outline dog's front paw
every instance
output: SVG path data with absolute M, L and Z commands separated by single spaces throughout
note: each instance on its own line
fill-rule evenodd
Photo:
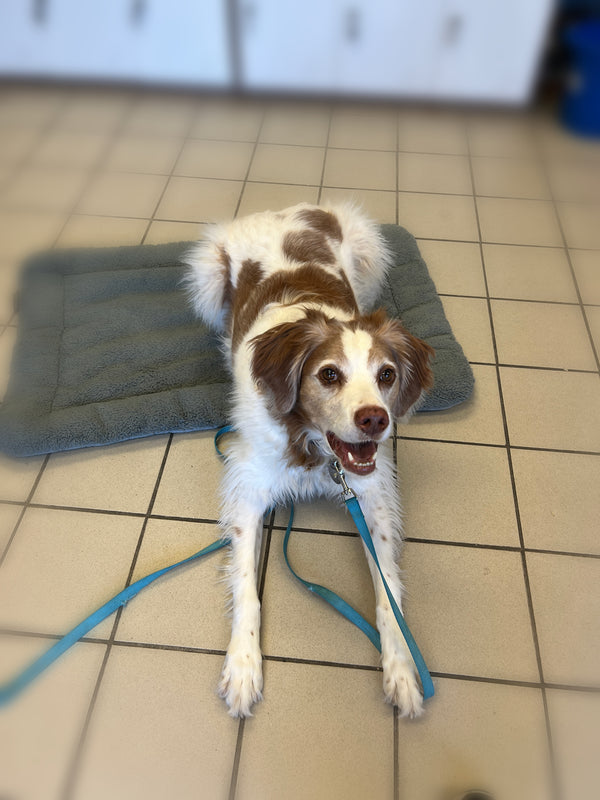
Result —
M 230 644 L 222 671 L 218 691 L 219 696 L 225 700 L 231 717 L 245 717 L 252 716 L 250 709 L 252 705 L 262 699 L 262 688 L 263 684 L 262 671 L 262 660 L 260 648 L 256 646 L 238 646 L 232 647 Z
M 383 659 L 383 685 L 386 701 L 398 707 L 400 716 L 414 718 L 420 716 L 423 712 L 423 698 L 412 660 L 395 653 Z

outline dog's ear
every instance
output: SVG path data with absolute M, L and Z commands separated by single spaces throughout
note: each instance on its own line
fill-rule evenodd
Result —
M 321 344 L 326 341 L 328 334 L 326 317 L 318 312 L 313 312 L 298 321 L 281 324 L 255 337 L 250 343 L 253 349 L 252 366 L 253 377 L 261 387 L 267 389 L 277 410 L 283 414 L 289 413 L 296 406 L 303 367 L 311 353 Z
M 400 377 L 399 390 L 392 404 L 392 412 L 395 417 L 400 418 L 408 414 L 419 401 L 423 393 L 433 386 L 433 375 L 430 365 L 430 361 L 434 355 L 434 350 L 429 344 L 409 333 L 399 320 L 389 318 L 383 310 L 378 310 L 367 318 L 376 328 L 376 336 L 381 339 L 384 345 L 396 363 Z

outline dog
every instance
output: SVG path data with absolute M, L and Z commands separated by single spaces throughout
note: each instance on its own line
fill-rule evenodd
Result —
M 266 211 L 209 227 L 202 239 L 186 255 L 188 293 L 195 312 L 220 335 L 232 373 L 232 423 L 238 434 L 227 455 L 222 488 L 221 528 L 232 546 L 228 575 L 232 600 L 232 631 L 218 690 L 233 717 L 250 717 L 252 705 L 262 698 L 262 658 L 259 642 L 260 620 L 257 574 L 264 514 L 273 505 L 322 496 L 338 500 L 341 490 L 331 479 L 328 466 L 333 459 L 339 462 L 362 507 L 384 573 L 399 607 L 403 591 L 397 561 L 401 532 L 401 515 L 393 461 L 380 445 L 392 434 L 394 420 L 409 417 L 433 382 L 430 361 L 434 350 L 381 310 L 372 310 L 392 260 L 377 225 L 354 206 L 317 206 L 303 203 L 279 212 Z M 405 716 L 415 717 L 422 713 L 422 696 L 414 663 L 396 622 L 376 567 L 368 556 L 376 597 L 376 620 L 381 639 L 384 695 Z

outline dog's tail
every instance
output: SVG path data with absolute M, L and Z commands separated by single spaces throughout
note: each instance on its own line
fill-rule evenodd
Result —
M 201 240 L 197 243 L 184 255 L 182 260 L 188 267 L 184 281 L 190 302 L 195 311 L 207 325 L 219 332 L 224 332 L 226 328 L 232 301 L 233 289 L 231 278 L 231 263 L 228 253 L 220 243 L 218 225 L 207 229 Z

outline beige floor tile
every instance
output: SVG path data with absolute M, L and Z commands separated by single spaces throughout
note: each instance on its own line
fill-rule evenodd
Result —
M 27 798 L 43 800 L 57 800 L 64 795 L 65 783 L 70 765 L 85 719 L 105 650 L 104 645 L 87 643 L 78 645 L 41 676 L 17 699 L 0 713 L 0 796 L 7 798 Z M 8 679 L 25 667 L 49 647 L 48 640 L 5 636 L 0 640 L 2 673 L 1 680 Z
M 536 143 L 531 119 L 521 114 L 485 113 L 472 114 L 467 123 L 467 129 L 471 156 L 497 156 L 519 158 L 534 157 L 536 153 Z
M 147 221 L 143 219 L 129 219 L 121 217 L 108 217 L 76 214 L 70 217 L 57 240 L 57 247 L 108 247 L 120 245 L 135 245 L 140 243 L 147 227 Z
M 460 113 L 448 112 L 440 108 L 416 110 L 401 110 L 399 117 L 398 134 L 398 145 L 400 151 L 407 151 L 425 153 L 456 154 L 464 154 L 468 153 L 465 125 Z
M 0 124 L 11 128 L 30 129 L 39 129 L 48 124 L 60 111 L 66 100 L 65 94 L 61 91 L 57 92 L 53 89 L 15 88 L 15 90 L 4 94 L 0 103 Z
M 165 95 L 138 100 L 127 117 L 123 130 L 125 134 L 134 133 L 149 135 L 178 136 L 187 135 L 194 118 L 196 110 L 196 100 L 192 98 L 181 98 L 174 95 L 163 94 Z
M 600 204 L 582 203 L 563 203 L 557 203 L 558 212 L 563 228 L 567 247 L 600 250 L 600 227 L 597 222 L 600 217 Z
M 476 295 L 481 296 L 486 294 L 485 284 L 479 245 L 475 243 L 465 242 L 451 242 L 428 240 L 418 240 L 418 246 L 439 294 Z
M 324 188 L 321 195 L 321 203 L 339 203 L 349 202 L 357 205 L 373 219 L 380 223 L 396 224 L 396 193 L 388 191 Z
M 468 157 L 458 155 L 446 155 L 423 153 L 408 153 L 400 152 L 398 156 L 398 187 L 400 191 L 460 194 L 472 194 L 472 185 Z
M 304 201 L 307 202 L 316 203 L 318 198 L 318 186 L 302 186 L 271 183 L 247 182 L 244 186 L 243 194 L 238 213 L 241 216 L 261 211 L 282 209 Z
M 225 650 L 229 641 L 230 625 L 226 615 L 227 599 L 224 571 L 227 555 L 224 550 L 177 569 L 147 588 L 136 600 L 128 604 L 124 610 L 116 634 L 117 641 L 149 643 L 171 646 Z M 193 555 L 219 538 L 219 530 L 216 525 L 200 524 L 151 519 L 147 525 L 132 580 L 137 580 L 157 570 Z
M 6 208 L 27 211 L 53 211 L 64 212 L 70 210 L 77 200 L 88 178 L 87 171 L 70 167 L 28 166 L 22 170 L 10 181 L 2 195 L 2 205 Z
M 144 241 L 145 244 L 156 244 L 183 241 L 194 241 L 198 239 L 204 226 L 197 223 L 173 222 L 159 220 L 152 223 Z
M 600 426 L 599 422 L 600 392 L 597 375 L 580 373 L 570 373 L 542 370 L 525 370 L 517 368 L 501 368 L 501 380 L 511 445 L 571 450 L 600 451 Z
M 512 159 L 492 157 L 473 157 L 472 162 L 475 191 L 476 195 L 517 198 L 546 199 L 550 197 L 547 182 L 541 167 L 536 161 L 521 159 Z
M 3 553 L 5 548 L 8 543 L 23 510 L 23 506 L 10 504 L 0 504 L 0 557 Z
M 213 441 L 214 433 L 210 431 L 186 434 L 179 434 L 174 437 L 153 509 L 154 514 L 214 520 L 219 517 L 219 489 L 222 472 L 222 463 L 216 454 Z
M 52 454 L 34 495 L 34 502 L 42 504 L 54 504 L 71 507 L 90 508 L 145 513 L 148 509 L 167 443 L 167 436 L 156 436 L 99 448 L 92 447 L 73 451 Z
M 328 149 L 326 157 L 323 185 L 329 187 L 359 189 L 396 190 L 396 153 L 380 151 L 362 151 L 343 149 Z
M 416 237 L 440 239 L 475 241 L 479 240 L 474 203 L 471 197 L 400 192 L 398 198 L 399 208 L 398 215 L 399 223 L 405 227 Z
M 554 198 L 560 201 L 589 202 L 600 202 L 600 160 L 596 163 L 588 161 L 578 161 L 568 160 L 548 164 L 549 178 Z
M 534 548 L 600 555 L 600 542 L 597 535 L 597 523 L 600 516 L 600 500 L 598 489 L 600 482 L 600 459 L 594 456 L 577 454 L 512 450 L 512 459 L 525 545 Z
M 3 564 L 0 579 L 0 626 L 7 630 L 64 634 L 124 588 L 143 522 L 136 518 L 57 510 L 30 508 L 25 514 Z M 100 637 L 109 635 L 114 621 L 112 617 L 100 623 L 91 635 Z
M 577 302 L 577 295 L 565 250 L 560 248 L 533 247 L 509 245 L 483 244 L 483 254 L 490 295 L 494 297 L 512 299 L 537 300 L 551 302 Z
M 331 125 L 329 133 L 329 147 L 374 150 L 396 150 L 397 128 L 397 121 L 396 114 L 391 111 L 379 111 L 369 108 L 342 108 L 334 110 L 331 119 Z
M 189 800 L 196 797 L 223 798 L 227 796 L 235 753 L 238 723 L 230 719 L 215 692 L 221 661 L 221 657 L 190 653 L 116 647 L 111 653 L 92 720 L 73 794 L 74 800 L 98 800 L 110 797 L 142 797 L 152 800 L 168 797 Z
M 0 500 L 24 502 L 29 496 L 44 460 L 44 456 L 23 458 L 13 458 L 0 454 Z
M 18 269 L 11 263 L 4 265 L 0 262 L 0 326 L 8 325 L 15 313 L 16 309 L 16 303 L 19 281 Z
M 56 211 L 46 212 L 0 210 L 0 230 L 2 230 L 2 236 L 0 240 L 0 255 L 3 260 L 13 260 L 18 261 L 37 250 L 51 247 L 65 220 L 65 213 Z
M 573 133 L 557 122 L 556 117 L 544 115 L 538 122 L 538 137 L 542 152 L 550 162 L 566 159 L 571 161 L 576 160 L 593 162 L 600 160 L 600 144 L 597 139 L 583 137 Z
M 28 128 L 19 128 L 3 126 L 0 129 L 0 163 L 4 166 L 9 167 L 12 171 L 23 161 L 40 147 L 40 142 L 44 140 L 44 135 L 34 127 Z
M 596 251 L 586 250 L 570 250 L 569 253 L 583 303 L 600 305 L 600 253 Z
M 554 750 L 562 796 L 566 800 L 581 800 L 593 797 L 600 782 L 600 765 L 597 754 L 597 743 L 600 737 L 600 694 L 596 694 L 550 690 L 547 695 Z
M 189 135 L 196 138 L 244 141 L 255 141 L 259 132 L 264 112 L 261 104 L 250 101 L 238 100 L 232 101 L 225 99 L 221 100 L 203 100 L 197 112 L 191 131 Z
M 491 300 L 499 362 L 503 364 L 548 367 L 566 369 L 596 370 L 596 365 L 580 306 L 570 305 L 521 302 L 505 300 Z
M 240 195 L 243 184 L 237 181 L 228 181 L 194 178 L 172 177 L 169 182 L 155 216 L 164 220 L 170 219 L 185 222 L 218 222 L 233 217 Z
M 320 184 L 325 152 L 324 148 L 314 147 L 300 147 L 294 146 L 262 143 L 257 146 L 252 162 L 248 178 L 253 181 L 308 185 L 316 185 Z
M 600 354 L 600 307 L 585 306 L 585 311 L 588 322 L 590 326 L 591 334 L 595 344 L 596 352 Z
M 107 147 L 109 140 L 108 134 L 100 132 L 88 131 L 77 132 L 57 129 L 51 131 L 44 136 L 32 153 L 32 162 L 38 165 L 78 168 L 90 168 L 97 163 Z
M 342 663 L 378 666 L 380 655 L 365 635 L 326 603 L 304 588 L 287 569 L 282 554 L 283 533 L 275 530 L 272 535 L 268 567 L 262 601 L 263 618 L 261 637 L 263 652 L 268 655 Z M 291 534 L 288 554 L 293 568 L 303 579 L 325 586 L 338 594 L 354 607 L 373 625 L 375 615 L 373 586 L 362 544 L 358 536 L 347 536 L 300 532 Z
M 8 387 L 12 357 L 16 340 L 17 333 L 15 327 L 6 327 L 0 334 L 0 398 L 4 398 Z
M 174 174 L 188 177 L 221 178 L 233 180 L 241 180 L 245 179 L 253 152 L 254 147 L 253 143 L 204 140 L 187 140 L 175 167 Z
M 99 91 L 82 89 L 73 93 L 57 119 L 55 129 L 83 132 L 109 133 L 115 131 L 125 118 L 131 105 L 131 100 L 126 92 Z
M 294 529 L 305 529 L 321 531 L 347 532 L 353 534 L 357 531 L 350 514 L 336 502 L 321 497 L 310 502 L 294 503 Z M 288 524 L 290 513 L 290 507 L 277 507 L 275 518 L 275 524 L 285 528 Z
M 265 684 L 265 699 L 256 709 L 255 718 L 246 723 L 240 762 L 236 797 L 240 800 L 277 800 L 282 797 L 288 800 L 358 800 L 393 797 L 393 729 L 392 710 L 382 701 L 381 677 L 378 672 L 343 669 L 312 665 L 267 662 L 264 666 Z
M 404 515 L 404 532 L 406 537 L 507 546 L 519 546 L 512 490 L 506 453 L 503 448 L 480 447 L 443 443 L 402 440 L 398 445 L 398 470 Z
M 260 133 L 260 141 L 268 143 L 324 147 L 327 143 L 330 113 L 328 108 L 324 106 L 315 107 L 293 104 L 287 106 L 278 104 L 267 110 Z
M 466 790 L 475 787 L 488 790 L 501 800 L 546 800 L 552 796 L 548 780 L 548 762 L 543 705 L 540 691 L 528 688 L 439 679 L 436 683 L 437 695 L 422 718 L 416 721 L 400 720 L 399 753 L 400 796 L 416 800 L 459 797 Z
M 485 444 L 504 444 L 505 440 L 495 367 L 486 365 L 471 365 L 475 380 L 473 394 L 468 400 L 452 408 L 443 411 L 416 413 L 406 426 L 402 425 L 398 427 L 398 434 L 404 438 L 416 438 L 438 439 L 447 441 L 470 442 Z
M 183 140 L 177 137 L 152 137 L 130 134 L 119 137 L 110 150 L 103 166 L 106 170 L 152 174 L 170 174 L 183 144 Z
M 451 297 L 441 297 L 445 313 L 454 334 L 469 361 L 495 363 L 495 359 L 487 301 L 479 298 Z
M 129 174 L 114 172 L 107 172 L 99 175 L 89 186 L 84 193 L 76 209 L 78 213 L 88 214 L 147 218 L 152 215 L 160 198 L 167 181 L 167 177 L 157 175 Z
M 482 241 L 496 243 L 523 245 L 539 245 L 551 247 L 558 247 L 562 245 L 562 238 L 552 204 L 548 201 L 480 197 L 476 199 L 481 229 Z
M 405 546 L 402 565 L 408 592 L 407 620 L 431 671 L 454 674 L 537 682 L 539 677 L 529 615 L 520 553 L 486 549 L 407 542 Z
M 534 553 L 527 553 L 527 560 L 531 591 L 544 676 L 545 680 L 552 683 L 597 686 L 600 672 L 600 639 L 598 625 L 600 614 L 600 597 L 597 590 L 600 579 L 600 562 L 595 559 Z

